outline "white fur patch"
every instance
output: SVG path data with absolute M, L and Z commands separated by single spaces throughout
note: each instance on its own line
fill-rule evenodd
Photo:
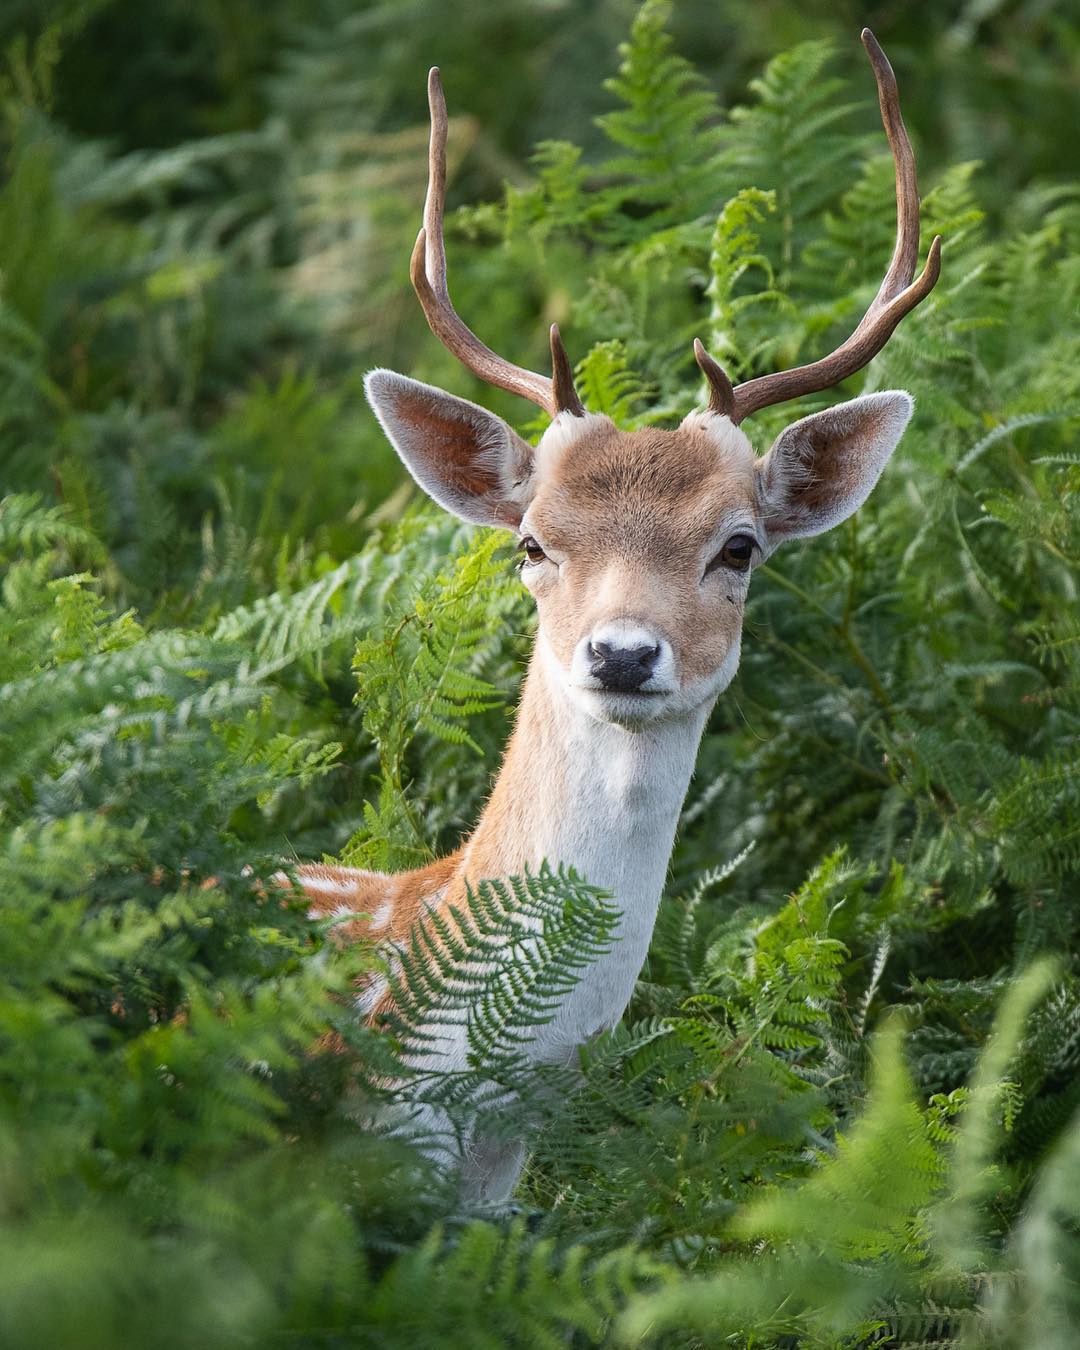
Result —
M 389 981 L 383 976 L 373 977 L 370 982 L 356 997 L 355 1006 L 358 1013 L 364 1016 L 368 1015 L 377 1005 L 388 991 Z
M 582 417 L 566 412 L 560 412 L 544 432 L 535 449 L 535 461 L 537 473 L 542 476 L 553 471 L 570 446 L 592 431 L 600 429 L 613 429 L 614 425 L 608 416 L 586 412 Z
M 356 917 L 357 911 L 351 906 L 344 904 L 339 904 L 328 915 L 315 910 L 309 910 L 308 918 L 314 920 L 333 920 Z
M 334 895 L 355 896 L 356 886 L 355 880 L 344 882 L 334 878 L 303 875 L 302 884 L 305 890 L 328 895 Z
M 584 970 L 549 1024 L 537 1030 L 531 1057 L 547 1062 L 564 1062 L 577 1044 L 620 1020 L 646 955 L 670 857 L 673 840 L 709 703 L 683 716 L 632 731 L 591 716 L 568 691 L 566 678 L 544 658 L 553 659 L 541 635 L 537 647 L 550 707 L 559 713 L 549 733 L 558 791 L 523 817 L 521 837 L 502 839 L 507 873 L 538 865 L 541 860 L 574 866 L 589 882 L 611 891 L 622 914 L 614 949 Z
M 727 415 L 705 410 L 688 413 L 680 428 L 703 433 L 713 441 L 723 456 L 746 464 L 751 470 L 757 458 L 750 441 L 742 429 L 734 424 Z
M 375 910 L 371 917 L 371 925 L 372 929 L 380 929 L 386 927 L 391 921 L 393 910 L 393 905 L 391 901 L 386 901 Z

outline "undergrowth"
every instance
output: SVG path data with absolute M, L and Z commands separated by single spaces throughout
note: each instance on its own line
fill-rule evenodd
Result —
M 481 884 L 455 930 L 419 929 L 400 966 L 395 1018 L 374 1030 L 350 1014 L 349 990 L 383 958 L 365 944 L 345 946 L 264 878 L 302 857 L 400 869 L 451 848 L 476 819 L 498 760 L 528 646 L 530 616 L 503 540 L 409 505 L 344 356 L 330 350 L 347 299 L 334 287 L 350 211 L 383 212 L 379 247 L 405 258 L 422 167 L 423 130 L 407 141 L 418 175 L 394 177 L 401 141 L 354 143 L 313 108 L 300 54 L 273 87 L 276 113 L 261 131 L 208 137 L 166 150 L 122 152 L 72 135 L 51 115 L 47 43 L 5 85 L 0 274 L 0 1340 L 13 1346 L 461 1345 L 590 1345 L 1072 1348 L 1080 1331 L 1080 990 L 1075 959 L 1080 783 L 1078 198 L 1074 184 L 1041 181 L 1016 195 L 1005 231 L 986 226 L 979 166 L 958 164 L 924 183 L 923 235 L 945 237 L 942 282 L 845 394 L 902 386 L 917 394 L 918 412 L 876 494 L 843 530 L 777 554 L 754 583 L 741 671 L 707 728 L 650 954 L 625 1020 L 560 1072 L 528 1070 L 519 1042 L 611 936 L 613 901 L 561 871 Z M 891 245 L 892 173 L 866 92 L 830 75 L 830 46 L 812 41 L 782 53 L 727 116 L 669 41 L 667 4 L 647 0 L 621 52 L 597 158 L 563 142 L 540 147 L 532 181 L 450 219 L 456 301 L 493 344 L 516 353 L 558 312 L 587 403 L 629 427 L 679 417 L 702 400 L 690 342 L 699 334 L 739 379 L 821 355 L 853 324 L 875 291 Z M 463 1214 L 429 1147 L 386 1125 L 421 1106 L 530 1143 L 515 1219 Z M 442 1075 L 422 1059 L 424 1027 L 471 1014 L 469 1068 Z M 758 447 L 832 394 L 761 413 L 751 428 Z M 492 934 L 509 941 L 510 979 L 475 960 Z M 462 388 L 442 353 L 428 349 L 418 375 Z M 460 158 L 471 130 L 456 123 L 450 147 Z M 318 1050 L 331 1029 L 347 1054 Z

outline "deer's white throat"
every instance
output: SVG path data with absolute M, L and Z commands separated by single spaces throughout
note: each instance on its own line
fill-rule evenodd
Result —
M 572 866 L 585 880 L 610 892 L 622 914 L 612 952 L 589 967 L 553 1022 L 539 1031 L 534 1052 L 542 1059 L 561 1059 L 583 1040 L 616 1023 L 624 1011 L 647 952 L 667 872 L 677 826 L 711 701 L 685 716 L 651 723 L 636 731 L 594 719 L 571 699 L 544 653 L 541 636 L 523 691 L 517 724 L 493 795 L 464 856 L 464 869 L 472 881 L 483 875 L 507 875 L 544 862 Z

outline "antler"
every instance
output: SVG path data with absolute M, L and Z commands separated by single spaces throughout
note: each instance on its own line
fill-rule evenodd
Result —
M 485 382 L 530 400 L 553 416 L 564 411 L 580 417 L 586 412 L 574 386 L 571 365 L 564 350 L 556 323 L 550 329 L 553 375 L 552 379 L 510 363 L 487 347 L 463 322 L 454 309 L 448 293 L 443 225 L 445 204 L 447 113 L 438 67 L 432 67 L 427 80 L 431 127 L 429 151 L 429 178 L 424 210 L 424 223 L 417 237 L 410 264 L 412 282 L 432 332 L 466 367 Z
M 900 111 L 898 91 L 893 69 L 869 28 L 860 33 L 876 78 L 882 119 L 895 164 L 897 209 L 897 240 L 891 262 L 875 298 L 851 336 L 830 355 L 811 364 L 759 377 L 733 387 L 718 363 L 695 341 L 696 358 L 711 387 L 710 410 L 728 414 L 735 425 L 759 409 L 830 387 L 864 367 L 881 350 L 902 318 L 920 303 L 936 284 L 940 271 L 940 235 L 932 240 L 923 272 L 913 281 L 919 246 L 919 198 L 914 157 Z

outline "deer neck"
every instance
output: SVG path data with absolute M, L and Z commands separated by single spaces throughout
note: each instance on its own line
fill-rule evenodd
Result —
M 688 716 L 633 730 L 595 720 L 570 698 L 540 635 L 526 678 L 514 730 L 494 790 L 462 860 L 470 881 L 537 868 L 542 861 L 574 867 L 584 879 L 611 892 L 622 913 L 619 946 L 637 974 L 647 948 L 666 875 L 676 829 L 709 706 L 704 706 Z

